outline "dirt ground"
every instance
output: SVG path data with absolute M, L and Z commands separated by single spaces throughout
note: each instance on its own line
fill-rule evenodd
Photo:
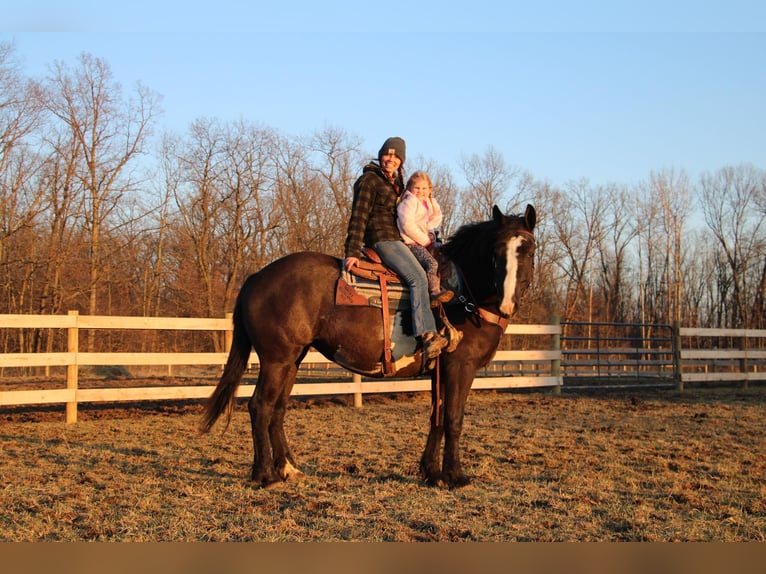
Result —
M 463 443 L 463 464 L 473 481 L 466 489 L 446 490 L 424 486 L 418 475 L 418 463 L 427 431 L 429 404 L 425 394 L 365 396 L 364 408 L 354 408 L 350 397 L 293 400 L 285 427 L 304 479 L 268 491 L 253 487 L 248 478 L 253 455 L 245 402 L 239 405 L 225 434 L 220 426 L 205 436 L 197 432 L 201 410 L 199 402 L 81 406 L 78 424 L 65 425 L 62 408 L 0 408 L 0 541 L 766 541 L 766 386 L 745 389 L 690 389 L 685 391 L 597 392 L 474 392 L 469 399 Z

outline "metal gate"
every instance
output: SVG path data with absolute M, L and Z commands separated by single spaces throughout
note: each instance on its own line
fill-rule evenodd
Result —
M 562 322 L 561 350 L 562 354 L 561 369 L 565 386 L 670 386 L 674 385 L 677 379 L 673 331 L 669 324 L 575 322 Z

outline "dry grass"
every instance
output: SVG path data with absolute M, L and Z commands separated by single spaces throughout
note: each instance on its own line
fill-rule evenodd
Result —
M 303 481 L 270 490 L 253 489 L 248 479 L 252 450 L 247 412 L 240 406 L 227 433 L 197 434 L 200 406 L 164 404 L 153 408 L 83 408 L 77 425 L 64 425 L 62 414 L 14 409 L 0 412 L 0 541 L 299 541 L 320 540 L 421 541 L 766 541 L 766 387 L 746 390 L 690 390 L 679 396 L 671 391 L 632 394 L 532 394 L 480 392 L 470 396 L 463 445 L 465 470 L 475 479 L 471 487 L 450 491 L 422 486 L 416 466 L 424 444 L 429 406 L 425 395 L 402 397 L 366 397 L 364 409 L 356 409 L 341 401 L 296 401 L 288 414 L 287 430 L 300 467 L 307 475 Z

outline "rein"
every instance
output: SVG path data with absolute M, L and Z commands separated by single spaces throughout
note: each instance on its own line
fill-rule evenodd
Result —
M 484 307 L 479 306 L 475 301 L 475 298 L 468 284 L 465 280 L 464 274 L 461 268 L 455 263 L 454 265 L 458 272 L 463 286 L 468 294 L 468 299 L 462 294 L 458 296 L 458 301 L 463 305 L 466 312 L 476 317 L 479 321 L 482 319 L 489 323 L 497 325 L 505 331 L 510 321 L 498 313 L 493 312 Z

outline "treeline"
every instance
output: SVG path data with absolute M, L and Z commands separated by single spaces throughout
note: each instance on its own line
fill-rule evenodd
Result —
M 213 118 L 197 118 L 183 134 L 159 132 L 161 96 L 141 84 L 127 90 L 115 80 L 106 61 L 85 53 L 72 65 L 55 61 L 44 78 L 25 77 L 13 44 L 0 44 L 0 313 L 63 314 L 72 309 L 84 314 L 219 317 L 230 311 L 243 278 L 278 257 L 299 250 L 313 250 L 341 256 L 354 180 L 377 149 L 362 149 L 359 137 L 335 127 L 291 137 L 251 120 L 223 123 Z M 408 157 L 406 168 L 429 170 L 446 217 L 442 233 L 446 237 L 463 223 L 488 218 L 494 203 L 509 212 L 520 212 L 531 202 L 538 210 L 536 282 L 520 320 L 546 323 L 553 312 L 568 321 L 609 321 L 763 328 L 766 285 L 766 173 L 750 164 L 717 167 L 694 182 L 681 170 L 660 170 L 638 185 L 593 186 L 586 180 L 554 186 L 509 163 L 491 146 L 450 166 L 422 157 Z M 52 346 L 44 333 L 26 337 L 3 334 L 5 350 L 40 350 Z M 93 339 L 88 344 L 99 351 L 118 343 Z

